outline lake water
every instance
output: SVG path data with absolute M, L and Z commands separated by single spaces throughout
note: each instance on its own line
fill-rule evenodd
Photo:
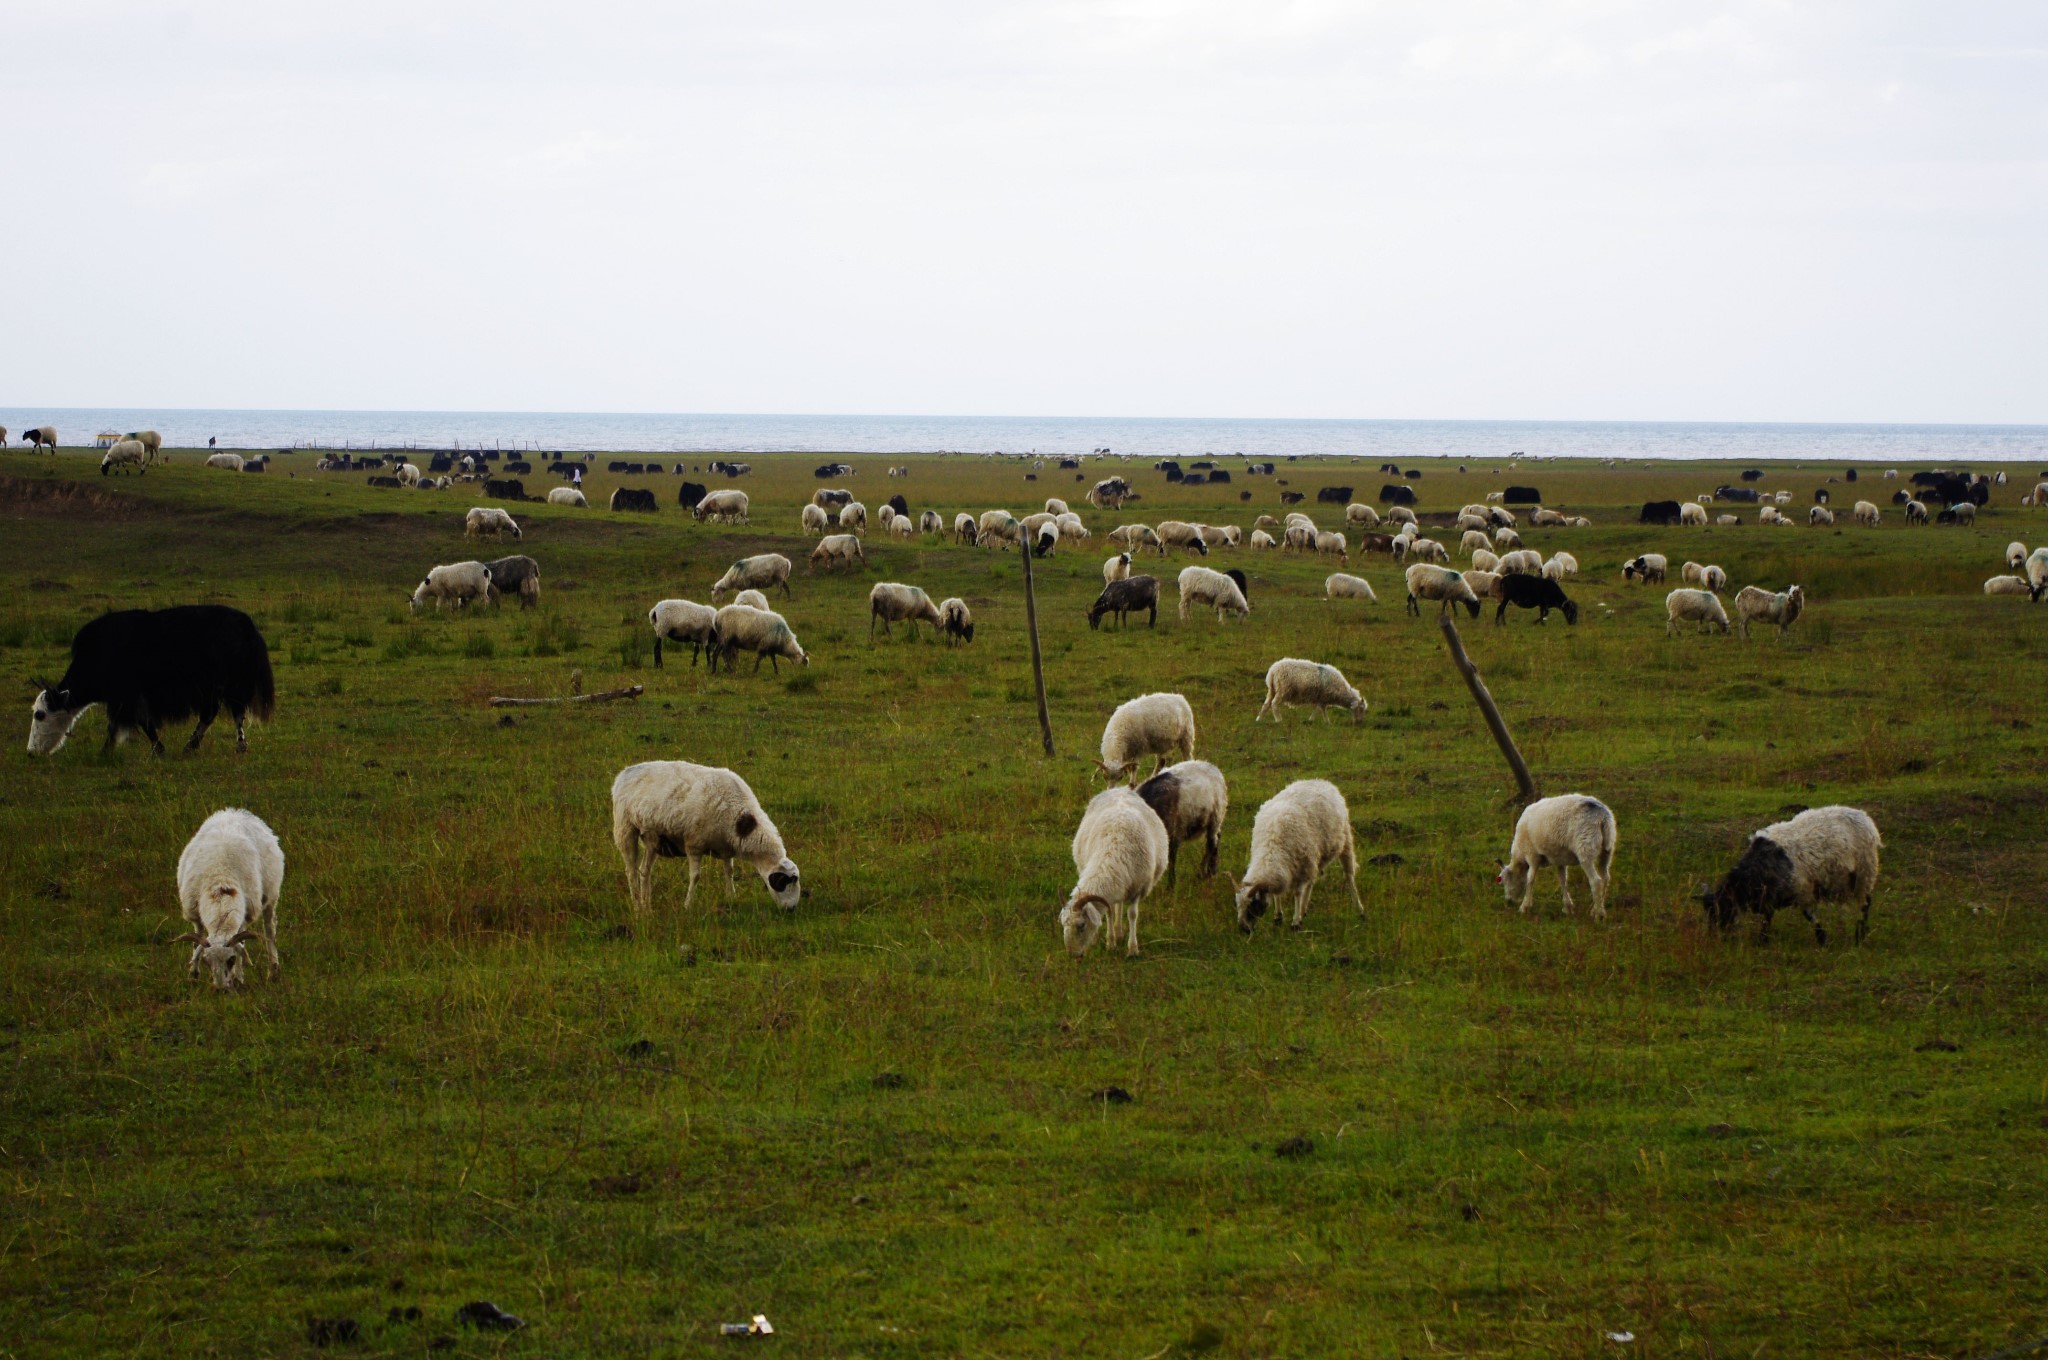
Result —
M 1434 456 L 1490 460 L 1515 454 L 1570 457 L 1784 459 L 1832 463 L 1954 465 L 2000 462 L 2048 463 L 2048 426 L 1244 419 L 1101 417 L 997 417 L 487 412 L 0 408 L 0 420 L 14 440 L 25 426 L 53 424 L 65 446 L 88 444 L 101 430 L 157 429 L 170 447 L 203 446 L 210 435 L 224 448 L 494 448 L 544 451 L 888 453 L 934 452 L 1074 454 L 1103 449 L 1144 458 L 1241 454 L 1260 458 L 1313 454 L 1395 459 Z

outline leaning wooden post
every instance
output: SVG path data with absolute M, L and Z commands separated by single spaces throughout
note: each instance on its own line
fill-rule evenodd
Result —
M 1540 796 L 1532 774 L 1508 731 L 1498 708 L 1464 649 L 1461 637 L 1446 607 L 1439 615 L 1439 625 L 1446 638 L 1453 662 L 1462 676 L 1518 782 L 1520 804 L 1533 803 Z
M 1029 535 L 1024 535 L 1020 547 L 1023 566 L 1023 578 L 1031 661 L 1035 686 L 1038 716 L 1041 728 L 1045 754 L 1050 757 L 1054 756 L 1054 743 L 1050 724 L 1039 639 L 1036 620 L 1034 583 Z

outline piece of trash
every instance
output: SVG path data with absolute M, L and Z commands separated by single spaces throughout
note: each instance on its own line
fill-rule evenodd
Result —
M 473 1301 L 460 1308 L 455 1315 L 459 1324 L 483 1330 L 513 1331 L 521 1329 L 526 1325 L 523 1319 L 504 1311 L 491 1301 Z
M 1091 1100 L 1106 1104 L 1127 1104 L 1133 1101 L 1133 1096 L 1124 1088 L 1112 1085 L 1099 1089 L 1091 1094 Z
M 721 1325 L 721 1334 L 726 1336 L 771 1335 L 775 1334 L 775 1329 L 765 1316 L 756 1314 L 749 1323 L 726 1323 Z
M 1606 1340 L 1620 1344 L 1626 1344 L 1631 1342 L 1635 1339 L 1633 1333 L 1624 1331 L 1606 1333 Z
M 637 1059 L 651 1056 L 655 1051 L 655 1044 L 644 1037 L 630 1042 L 623 1046 L 621 1051 L 626 1057 Z

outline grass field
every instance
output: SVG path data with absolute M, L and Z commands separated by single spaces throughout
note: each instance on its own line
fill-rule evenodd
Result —
M 1325 564 L 1279 554 L 1220 554 L 1252 577 L 1248 622 L 1162 616 L 1156 630 L 1086 627 L 1113 524 L 1176 517 L 1245 525 L 1280 506 L 1272 479 L 1187 489 L 1129 470 L 1145 498 L 1122 517 L 1084 509 L 1074 473 L 969 459 L 855 457 L 857 495 L 952 513 L 1073 498 L 1097 537 L 1036 566 L 1056 757 L 1040 752 L 1017 555 L 870 535 L 866 575 L 806 577 L 796 519 L 817 457 L 753 457 L 751 527 L 695 526 L 662 477 L 652 518 L 524 505 L 525 543 L 545 574 L 538 610 L 412 617 L 404 598 L 429 565 L 478 555 L 460 532 L 475 490 L 382 492 L 292 454 L 260 477 L 205 470 L 189 452 L 140 478 L 104 479 L 77 454 L 0 456 L 0 679 L 20 704 L 0 809 L 0 1357 L 310 1355 L 319 1321 L 356 1319 L 346 1354 L 615 1357 L 748 1349 L 835 1356 L 1980 1355 L 2048 1334 L 2048 923 L 2043 911 L 2048 609 L 1980 595 L 2008 540 L 2048 539 L 2048 518 L 2003 487 L 1975 528 L 1904 528 L 1874 473 L 1833 493 L 1885 504 L 1882 529 L 1639 529 L 1633 506 L 1731 481 L 1732 466 L 1422 468 L 1425 513 L 1529 481 L 1596 524 L 1524 537 L 1578 555 L 1581 624 L 1460 625 L 1545 791 L 1598 794 L 1620 819 L 1615 900 L 1606 922 L 1560 915 L 1553 882 L 1519 918 L 1492 880 L 1513 826 L 1512 783 L 1429 618 L 1411 619 L 1384 557 L 1360 565 L 1380 603 L 1323 601 Z M 1358 830 L 1364 918 L 1326 880 L 1301 931 L 1236 932 L 1226 883 L 1184 876 L 1144 908 L 1142 958 L 1065 956 L 1055 920 L 1105 715 L 1126 697 L 1181 690 L 1233 792 L 1223 863 L 1241 874 L 1257 805 L 1295 777 L 1334 779 Z M 23 754 L 31 676 L 61 674 L 71 633 L 105 609 L 206 601 L 248 609 L 271 644 L 280 705 L 243 757 L 219 726 L 197 756 L 101 753 L 98 714 L 52 759 Z M 633 921 L 609 830 L 608 782 L 623 765 L 658 756 L 732 766 L 752 783 L 804 871 L 806 899 L 786 918 L 752 877 L 682 913 L 680 864 L 662 866 L 653 918 Z M 1792 912 L 1768 940 L 1708 930 L 1688 894 L 1790 804 L 1866 807 L 1888 843 L 1869 941 L 1819 946 Z M 224 804 L 254 808 L 283 838 L 282 976 L 223 997 L 186 978 L 172 870 L 193 828 Z M 663 596 L 700 598 L 731 558 L 775 548 L 800 561 L 786 613 L 813 664 L 714 677 L 676 653 L 655 672 L 644 612 Z M 1811 604 L 1789 638 L 1664 637 L 1662 590 L 1624 585 L 1619 562 L 1647 549 L 1724 565 L 1732 585 L 1804 583 Z M 1290 654 L 1338 664 L 1372 703 L 1366 722 L 1253 724 L 1267 664 Z M 975 643 L 867 641 L 866 591 L 889 578 L 971 602 Z M 489 695 L 566 695 L 576 671 L 586 691 L 644 682 L 638 703 L 495 711 Z M 1292 489 L 1383 481 L 1369 466 L 1282 464 Z M 529 1323 L 509 1336 L 458 1327 L 456 1309 L 487 1298 Z M 1772 471 L 1803 510 L 1829 471 Z M 729 1342 L 717 1328 L 760 1312 L 778 1336 Z

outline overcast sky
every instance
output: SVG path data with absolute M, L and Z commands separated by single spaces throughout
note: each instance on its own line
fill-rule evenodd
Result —
M 0 105 L 0 404 L 1015 414 L 2048 422 L 2048 2 L 1736 0 L 1726 3 L 1248 0 L 633 3 L 628 0 L 371 0 L 164 4 L 7 0 L 0 12 L 9 91 Z

